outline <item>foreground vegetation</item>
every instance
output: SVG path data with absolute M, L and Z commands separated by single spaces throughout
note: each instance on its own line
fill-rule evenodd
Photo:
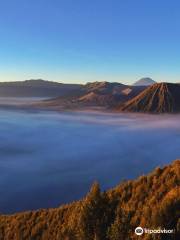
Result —
M 174 239 L 180 239 L 180 159 L 163 168 L 157 168 L 150 175 L 140 177 L 136 180 L 123 182 L 117 187 L 106 192 L 101 192 L 98 183 L 94 183 L 90 191 L 85 198 L 80 201 L 54 209 L 32 211 L 8 216 L 6 215 L 0 215 L 0 240 L 89 240 L 124 240 L 137 239 L 158 240 L 165 239 L 169 240 Z M 174 234 L 144 234 L 141 236 L 135 236 L 134 229 L 138 226 L 153 229 L 173 229 Z

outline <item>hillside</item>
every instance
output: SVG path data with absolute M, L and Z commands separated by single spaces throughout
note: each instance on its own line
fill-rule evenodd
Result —
M 157 113 L 175 113 L 180 112 L 180 84 L 166 83 L 158 83 L 149 87 L 142 92 L 138 95 L 125 103 L 125 104 L 118 109 L 121 111 L 136 112 Z
M 13 215 L 0 215 L 0 239 L 3 240 L 57 240 L 131 240 L 139 239 L 148 240 L 154 239 L 161 240 L 165 239 L 172 240 L 176 240 L 180 239 L 180 159 L 163 168 L 156 168 L 153 172 L 148 175 L 139 177 L 137 180 L 126 181 L 114 188 L 106 192 L 101 192 L 98 184 L 94 183 L 89 193 L 80 201 L 54 209 L 51 209 L 26 212 Z M 173 234 L 144 234 L 139 238 L 135 235 L 134 230 L 137 226 L 153 229 L 173 229 Z
M 134 83 L 134 86 L 148 86 L 152 85 L 156 83 L 153 79 L 146 77 L 147 78 L 142 78 Z

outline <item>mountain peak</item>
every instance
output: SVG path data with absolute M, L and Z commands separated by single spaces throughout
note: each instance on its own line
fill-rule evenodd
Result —
M 154 80 L 148 77 L 144 77 L 146 78 L 142 78 L 134 83 L 133 85 L 136 86 L 149 86 L 154 84 L 155 83 L 156 83 Z

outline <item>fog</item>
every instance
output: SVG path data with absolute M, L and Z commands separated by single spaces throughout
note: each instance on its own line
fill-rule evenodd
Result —
M 1 108 L 3 106 L 14 106 L 25 105 L 30 104 L 41 101 L 42 100 L 48 99 L 48 96 L 47 98 L 35 97 L 17 97 L 19 98 L 15 97 L 0 97 L 0 104 Z
M 81 198 L 89 189 L 94 180 L 98 180 L 100 182 L 102 189 L 107 189 L 116 185 L 122 180 L 127 179 L 132 179 L 142 174 L 146 174 L 156 167 L 164 165 L 180 157 L 180 115 L 166 115 L 158 116 L 138 114 L 113 114 L 89 112 L 70 112 L 64 113 L 37 111 L 33 112 L 16 110 L 0 110 L 0 213 L 11 213 L 26 210 L 49 207 L 55 207 L 67 202 Z

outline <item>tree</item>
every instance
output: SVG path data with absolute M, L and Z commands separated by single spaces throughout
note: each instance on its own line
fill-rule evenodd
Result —
M 80 216 L 79 223 L 78 239 L 87 240 L 85 239 L 92 240 L 105 240 L 106 238 L 106 229 L 108 222 L 107 204 L 108 202 L 107 196 L 103 193 L 101 193 L 99 184 L 96 181 L 92 186 L 90 191 L 87 195 L 81 207 L 81 212 Z

